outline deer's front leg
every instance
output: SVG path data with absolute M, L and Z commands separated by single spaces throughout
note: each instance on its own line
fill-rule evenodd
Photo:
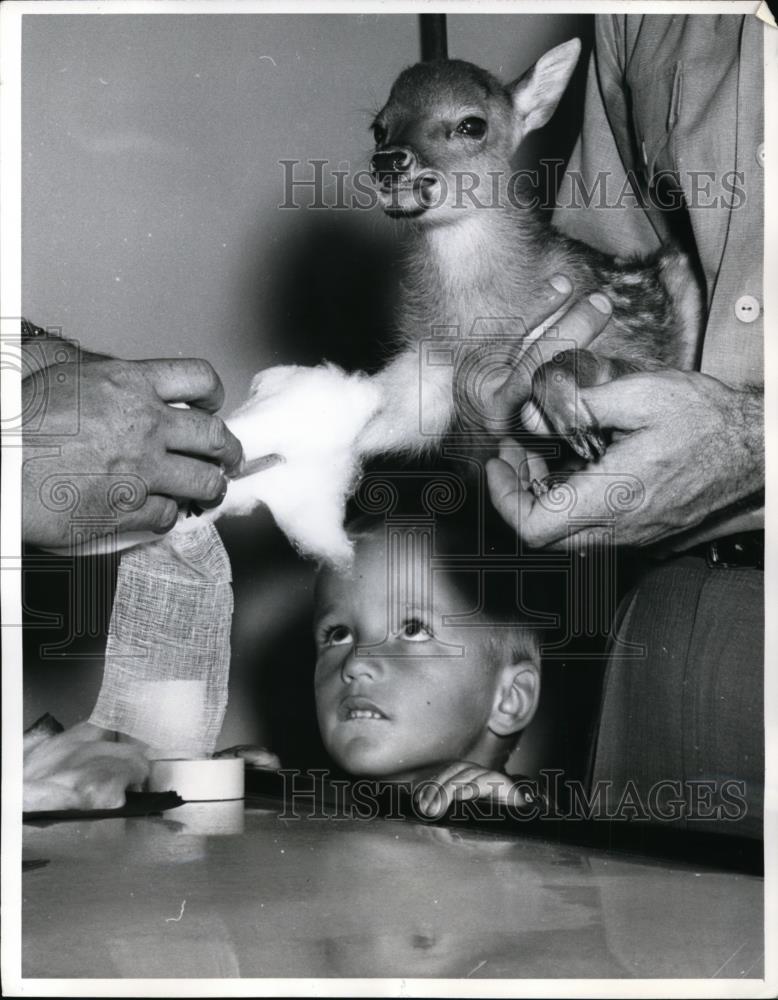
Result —
M 560 352 L 536 371 L 533 378 L 532 391 L 533 402 L 541 411 L 555 432 L 565 439 L 579 456 L 588 462 L 594 462 L 605 453 L 607 445 L 602 431 L 593 415 L 581 396 L 580 388 L 609 382 L 618 376 L 639 369 L 634 363 L 597 355 L 587 350 L 566 350 Z M 556 477 L 552 475 L 533 485 L 535 492 L 546 492 Z

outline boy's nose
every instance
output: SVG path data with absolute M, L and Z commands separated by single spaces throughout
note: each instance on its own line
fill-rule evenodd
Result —
M 351 652 L 344 660 L 341 669 L 341 675 L 344 682 L 349 683 L 361 678 L 375 679 L 380 669 L 378 658 L 358 656 Z
M 408 172 L 412 168 L 414 161 L 414 155 L 408 150 L 400 147 L 391 149 L 378 151 L 374 154 L 371 161 L 371 170 L 374 178 L 380 182 L 385 178 Z

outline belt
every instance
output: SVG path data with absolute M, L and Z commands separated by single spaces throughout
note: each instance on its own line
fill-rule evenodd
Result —
M 694 547 L 683 552 L 678 555 L 692 555 L 704 557 L 709 567 L 723 569 L 748 567 L 764 570 L 764 531 L 752 531 L 723 537 Z

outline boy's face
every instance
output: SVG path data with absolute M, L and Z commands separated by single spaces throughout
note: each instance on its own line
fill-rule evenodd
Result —
M 325 571 L 318 581 L 315 624 L 317 647 L 315 686 L 318 719 L 325 746 L 337 763 L 352 774 L 399 778 L 419 777 L 450 761 L 473 759 L 487 734 L 499 673 L 494 655 L 488 648 L 490 626 L 475 616 L 467 626 L 443 624 L 443 616 L 471 612 L 444 573 L 436 572 L 431 584 L 418 544 L 403 544 L 387 564 L 383 534 L 375 533 L 358 540 L 354 567 L 348 576 Z

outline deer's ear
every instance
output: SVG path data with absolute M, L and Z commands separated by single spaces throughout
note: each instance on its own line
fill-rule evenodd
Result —
M 517 133 L 517 143 L 526 134 L 545 125 L 553 113 L 568 83 L 580 55 L 581 41 L 575 38 L 552 49 L 541 57 L 538 62 L 510 87 Z

